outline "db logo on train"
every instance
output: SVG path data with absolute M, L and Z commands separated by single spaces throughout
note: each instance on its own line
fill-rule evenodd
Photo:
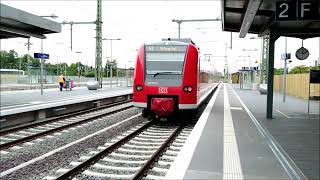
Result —
M 162 94 L 167 94 L 167 87 L 159 87 L 159 93 Z

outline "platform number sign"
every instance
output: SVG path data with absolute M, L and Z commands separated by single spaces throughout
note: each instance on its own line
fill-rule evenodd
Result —
M 277 1 L 276 4 L 276 13 L 275 20 L 278 21 L 289 21 L 308 20 L 320 20 L 320 13 L 319 0 L 312 1 L 310 0 L 294 0 L 292 1 Z

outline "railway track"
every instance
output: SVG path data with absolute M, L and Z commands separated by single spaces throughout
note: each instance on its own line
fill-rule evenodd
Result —
M 79 160 L 75 162 L 71 162 L 68 167 L 62 168 L 58 170 L 51 175 L 45 177 L 44 179 L 69 179 L 73 178 L 80 179 L 140 179 L 144 178 L 151 179 L 156 179 L 163 178 L 172 163 L 185 142 L 193 127 L 193 125 L 187 125 L 183 124 L 179 125 L 165 124 L 158 124 L 155 122 L 149 122 L 135 127 L 100 146 L 94 151 L 88 152 L 88 154 L 79 158 Z
M 7 130 L 0 133 L 0 149 L 1 151 L 9 148 L 13 146 L 19 145 L 41 137 L 45 136 L 80 125 L 92 121 L 101 117 L 113 114 L 133 107 L 130 103 L 129 105 L 127 100 L 124 102 L 115 103 L 107 106 L 100 107 L 93 110 L 88 110 L 70 114 L 57 117 L 53 118 L 48 121 L 36 123 L 33 124 Z M 118 107 L 110 111 L 110 107 L 114 107 L 116 106 Z
M 46 120 L 38 121 L 33 123 L 29 123 L 25 125 L 20 125 L 10 128 L 6 128 L 2 130 L 0 130 L 0 136 L 2 136 L 9 133 L 16 132 L 23 129 L 30 128 L 41 125 L 45 124 L 59 120 L 63 118 L 68 118 L 80 115 L 87 113 L 93 112 L 99 110 L 112 107 L 118 105 L 131 102 L 133 100 L 124 100 L 122 101 L 116 102 L 109 104 L 97 107 L 79 111 L 66 114 L 49 118 L 44 119 Z

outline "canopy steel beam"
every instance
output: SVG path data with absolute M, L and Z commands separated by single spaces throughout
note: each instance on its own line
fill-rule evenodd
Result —
M 248 32 L 256 14 L 262 1 L 263 0 L 250 0 L 246 9 L 246 12 L 244 17 L 242 23 L 239 36 L 240 38 L 244 38 Z
M 46 36 L 42 34 L 30 33 L 32 32 L 16 29 L 17 28 L 13 28 L 2 26 L 0 26 L 0 31 L 1 31 L 12 34 L 16 34 L 18 36 L 27 38 L 32 37 L 34 37 L 42 39 L 46 39 Z
M 182 23 L 183 22 L 199 22 L 214 21 L 221 21 L 221 18 L 216 18 L 214 19 L 193 19 L 179 20 L 173 19 L 172 22 Z
M 224 7 L 225 11 L 236 13 L 237 13 L 241 14 L 245 12 L 245 9 L 243 8 L 237 8 L 225 7 L 225 9 Z M 267 10 L 260 10 L 255 14 L 258 16 L 271 16 L 273 13 L 273 11 Z
M 71 22 L 63 21 L 63 22 L 59 24 L 64 25 L 70 25 L 70 31 L 71 35 L 70 36 L 71 40 L 71 44 L 70 48 L 72 52 L 72 47 L 73 43 L 72 45 L 73 39 L 73 25 L 76 24 L 96 24 L 96 21 L 90 22 L 77 22 L 69 21 Z

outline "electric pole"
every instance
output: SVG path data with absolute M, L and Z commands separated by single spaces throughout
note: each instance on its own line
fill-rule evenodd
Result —
M 27 64 L 28 68 L 27 66 L 28 74 L 29 83 L 30 85 L 32 81 L 31 80 L 31 71 L 30 67 L 31 63 L 29 58 L 30 50 L 30 45 L 32 45 L 32 43 L 30 43 L 30 38 L 29 36 L 27 43 L 25 43 L 25 46 L 27 46 L 28 53 L 27 58 Z
M 71 52 L 72 50 L 73 35 L 73 25 L 76 24 L 83 24 L 81 25 L 86 24 L 96 24 L 96 22 L 77 22 L 69 21 L 71 22 L 64 21 L 60 24 L 63 25 L 68 25 L 66 24 L 70 25 L 70 35 L 71 33 L 70 38 L 71 38 L 70 40 L 71 44 L 70 49 L 71 47 Z
M 102 15 L 102 2 L 101 0 L 97 0 L 97 17 L 96 21 L 90 22 L 77 22 L 69 21 L 71 22 L 63 21 L 61 24 L 63 25 L 68 24 L 70 25 L 71 41 L 71 45 L 70 47 L 72 52 L 72 37 L 73 25 L 76 24 L 96 24 L 96 43 L 95 62 L 95 69 L 96 67 L 95 76 L 97 81 L 98 81 L 100 88 L 102 88 L 102 73 L 101 75 L 102 69 L 102 19 L 101 21 Z
M 97 0 L 97 12 L 96 29 L 96 59 L 95 57 L 96 63 L 96 67 L 95 76 L 99 84 L 100 88 L 102 88 L 102 19 L 101 21 L 102 15 L 102 2 L 101 0 Z
M 200 22 L 215 21 L 221 21 L 221 18 L 218 18 L 214 19 L 195 19 L 181 20 L 177 20 L 173 19 L 172 22 L 177 22 L 178 24 L 178 37 L 180 40 L 180 27 L 182 22 Z

